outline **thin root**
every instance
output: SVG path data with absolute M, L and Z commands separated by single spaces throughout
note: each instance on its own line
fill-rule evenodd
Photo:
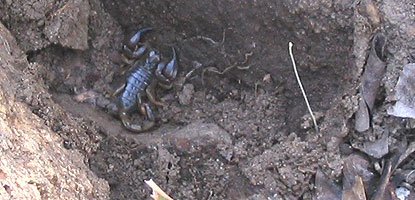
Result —
M 52 12 L 51 18 L 53 18 L 57 15 L 64 11 L 67 7 L 68 7 L 69 3 L 68 1 L 66 4 L 65 2 L 65 5 L 60 8 L 53 13 Z
M 308 100 L 307 96 L 300 79 L 295 62 L 292 50 L 293 43 L 291 42 L 289 42 L 289 52 L 291 59 L 295 75 L 300 88 L 307 106 L 309 112 L 313 121 L 315 129 L 318 134 L 319 130 L 316 120 L 316 119 L 311 109 L 311 107 Z
M 225 41 L 225 36 L 226 34 L 224 29 L 223 32 L 222 41 L 220 42 L 218 42 L 209 37 L 200 35 L 195 36 L 184 40 L 184 42 L 189 41 L 199 40 L 203 40 L 211 43 L 215 46 L 223 45 Z
M 207 71 L 222 75 L 229 71 L 230 70 L 234 68 L 236 68 L 240 70 L 246 70 L 250 69 L 251 66 L 250 65 L 246 66 L 240 66 L 247 63 L 250 56 L 251 57 L 253 54 L 253 52 L 247 52 L 249 53 L 245 53 L 245 57 L 244 61 L 240 62 L 236 62 L 232 65 L 226 68 L 222 71 L 219 71 L 218 68 L 214 67 L 208 67 L 204 69 L 201 75 L 202 83 L 204 86 L 204 76 Z

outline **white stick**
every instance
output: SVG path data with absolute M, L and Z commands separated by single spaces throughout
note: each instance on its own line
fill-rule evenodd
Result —
M 291 59 L 294 71 L 297 81 L 299 85 L 305 101 L 309 112 L 313 121 L 315 128 L 316 132 L 318 133 L 319 131 L 317 123 L 315 117 L 313 113 L 304 89 L 301 82 L 300 78 L 298 74 L 297 69 L 294 58 L 292 51 L 293 43 L 291 42 L 289 42 L 289 52 Z
M 152 187 L 153 192 L 151 196 L 154 200 L 158 200 L 162 199 L 169 200 L 174 200 L 164 192 L 151 178 L 150 180 L 146 180 L 144 181 L 151 189 Z

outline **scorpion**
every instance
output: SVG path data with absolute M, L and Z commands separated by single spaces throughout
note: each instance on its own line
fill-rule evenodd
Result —
M 146 131 L 154 127 L 155 123 L 153 112 L 149 104 L 142 101 L 143 97 L 146 96 L 151 103 L 158 106 L 164 107 L 166 106 L 165 102 L 156 100 L 154 91 L 157 85 L 161 86 L 162 88 L 169 89 L 173 86 L 172 82 L 176 79 L 178 68 L 175 48 L 172 46 L 173 58 L 168 62 L 162 62 L 159 54 L 154 50 L 149 50 L 148 55 L 142 63 L 136 60 L 144 54 L 146 53 L 147 47 L 146 45 L 140 45 L 140 38 L 142 34 L 151 30 L 152 30 L 151 26 L 141 29 L 130 38 L 123 46 L 121 52 L 124 63 L 132 65 L 129 75 L 126 78 L 126 82 L 113 93 L 113 97 L 119 95 L 117 105 L 119 117 L 124 127 L 129 130 L 137 133 Z M 137 110 L 148 119 L 147 123 L 140 124 L 132 123 L 128 116 L 132 111 Z

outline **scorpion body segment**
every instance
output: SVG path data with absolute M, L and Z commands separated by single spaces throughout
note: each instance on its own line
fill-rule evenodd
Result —
M 127 77 L 124 89 L 120 96 L 119 103 L 119 109 L 128 111 L 135 107 L 140 100 L 138 95 L 142 94 L 147 87 L 152 83 L 154 77 L 153 72 L 157 63 L 159 60 L 158 54 L 157 56 L 153 50 L 150 54 L 154 57 L 147 58 L 144 64 L 140 66 L 136 66 L 131 72 L 129 76 Z
M 173 47 L 173 57 L 167 64 L 164 62 L 160 62 L 160 56 L 154 51 L 150 51 L 144 62 L 135 62 L 131 71 L 128 76 L 124 85 L 115 91 L 114 95 L 120 93 L 118 100 L 118 112 L 124 127 L 133 132 L 142 132 L 151 129 L 155 124 L 155 120 L 153 113 L 149 104 L 142 101 L 142 97 L 146 96 L 151 103 L 160 106 L 165 106 L 164 102 L 155 100 L 154 90 L 157 85 L 159 85 L 165 88 L 171 88 L 173 80 L 175 79 L 177 74 L 176 53 Z M 147 47 L 143 46 L 139 47 L 139 41 L 141 34 L 152 29 L 151 27 L 140 29 L 123 47 L 122 55 L 130 59 L 136 59 L 146 52 Z M 146 115 L 148 122 L 141 125 L 132 123 L 128 120 L 128 112 L 138 109 L 142 115 Z M 132 60 L 125 60 L 129 62 Z

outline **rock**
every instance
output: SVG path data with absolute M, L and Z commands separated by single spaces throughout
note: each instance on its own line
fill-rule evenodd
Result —
M 376 174 L 369 170 L 370 166 L 370 162 L 363 156 L 361 154 L 355 153 L 344 158 L 343 181 L 343 189 L 349 189 L 353 187 L 355 181 L 355 177 L 359 176 L 360 177 L 361 177 L 365 185 L 367 185 L 371 190 L 375 187 L 377 187 L 376 184 Z
M 182 105 L 189 105 L 191 104 L 191 100 L 194 94 L 194 86 L 191 84 L 188 84 L 184 85 L 183 89 L 179 95 L 179 103 Z
M 390 135 L 386 132 L 385 132 L 380 139 L 377 140 L 373 142 L 368 141 L 363 144 L 363 149 L 362 147 L 361 151 L 375 158 L 379 159 L 381 158 L 388 153 L 389 153 L 388 142 L 388 135 Z
M 388 110 L 388 114 L 393 116 L 407 118 L 411 118 L 415 119 L 415 63 L 411 63 L 404 66 L 402 73 L 395 88 L 395 96 L 394 98 L 397 102 L 392 108 Z
M 80 50 L 86 50 L 88 47 L 88 20 L 90 9 L 88 1 L 84 0 L 70 0 L 59 9 L 55 11 L 52 15 L 52 20 L 46 22 L 46 26 L 44 30 L 44 33 L 50 42 L 56 43 L 69 48 Z
M 278 193 L 284 196 L 287 195 L 300 195 L 302 190 L 299 188 L 304 188 L 305 184 L 310 180 L 311 176 L 310 172 L 315 171 L 317 168 L 315 161 L 318 160 L 321 155 L 317 154 L 315 150 L 309 151 L 305 151 L 306 149 L 310 149 L 309 143 L 303 141 L 293 133 L 286 138 L 283 138 L 282 142 L 266 150 L 261 154 L 251 159 L 245 164 L 241 168 L 243 175 L 247 177 L 251 184 L 263 187 L 266 191 Z M 306 162 L 298 163 L 298 160 L 304 157 L 310 158 Z M 290 167 L 292 163 L 295 163 L 295 167 Z
M 188 154 L 192 154 L 203 151 L 213 153 L 217 152 L 229 160 L 232 142 L 230 135 L 224 130 L 215 124 L 199 122 L 195 122 L 171 134 L 167 135 L 165 139 L 175 148 L 182 153 Z
M 341 187 L 337 184 L 331 180 L 329 178 L 326 174 L 324 174 L 319 168 L 316 173 L 315 183 L 316 191 L 314 198 L 317 200 L 324 200 L 337 199 L 341 199 Z
M 78 151 L 65 149 L 63 140 L 37 116 L 33 114 L 26 104 L 15 98 L 18 84 L 28 87 L 25 83 L 16 83 L 21 80 L 15 77 L 24 77 L 15 65 L 18 54 L 10 54 L 9 48 L 0 48 L 0 94 L 0 155 L 1 159 L 0 166 L 0 193 L 1 199 L 108 199 L 109 195 L 109 184 L 104 180 L 99 178 L 85 165 L 84 158 Z M 0 38 L 6 39 L 2 41 L 19 50 L 15 41 L 8 30 L 0 23 Z M 26 60 L 26 68 L 28 68 Z
M 10 30 L 17 39 L 22 50 L 26 52 L 38 50 L 46 47 L 52 43 L 58 44 L 67 47 L 80 50 L 84 50 L 88 48 L 88 21 L 90 11 L 89 0 L 71 0 L 63 2 L 59 2 L 54 0 L 15 0 L 6 3 L 0 7 L 0 18 L 6 19 L 11 18 L 8 23 Z

